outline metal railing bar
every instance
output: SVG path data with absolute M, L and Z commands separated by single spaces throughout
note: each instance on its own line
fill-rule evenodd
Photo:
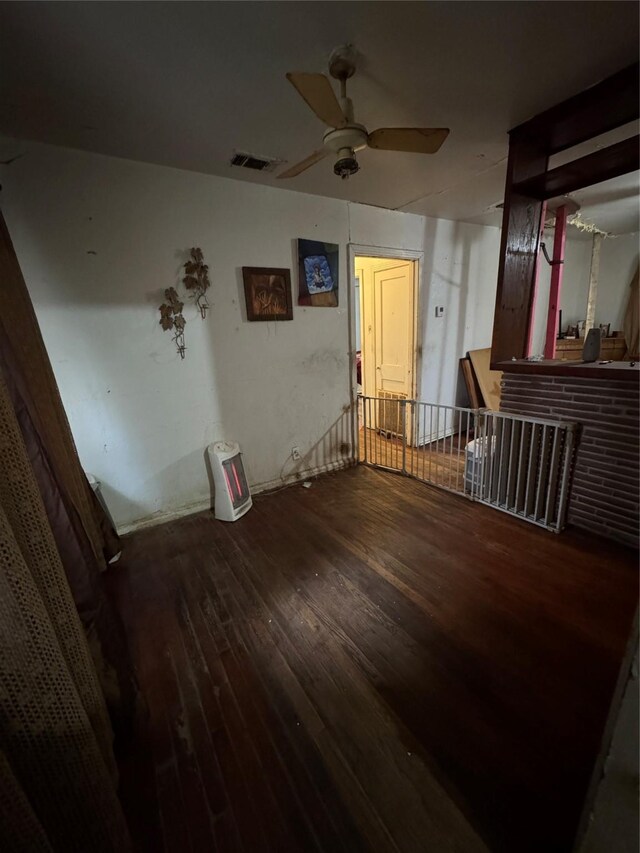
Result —
M 557 491 L 557 484 L 558 478 L 561 448 L 561 438 L 560 440 L 561 430 L 554 430 L 553 443 L 550 465 L 550 475 L 547 490 L 545 509 L 545 524 L 550 526 L 555 510 L 555 498 Z
M 402 398 L 408 403 L 412 402 L 427 405 L 437 406 L 440 408 L 450 410 L 454 412 L 470 412 L 474 414 L 480 411 L 489 411 L 485 409 L 475 409 L 468 407 L 461 407 L 453 405 L 439 404 L 427 403 L 429 402 L 410 398 Z M 386 399 L 380 397 L 369 395 L 357 395 L 364 399 L 379 400 Z M 495 414 L 505 415 L 508 417 L 515 417 L 517 416 L 512 416 L 507 413 L 492 412 Z
M 496 442 L 495 420 L 494 422 L 493 413 L 489 413 L 487 418 L 489 437 L 487 453 L 488 455 L 488 478 L 486 499 L 488 499 L 489 503 L 493 503 L 493 477 L 495 462 Z
M 379 449 L 376 442 L 377 430 L 377 413 L 372 401 L 370 399 L 370 420 L 371 424 L 370 431 L 370 441 L 372 456 L 375 456 L 376 463 L 380 463 L 379 454 Z
M 422 442 L 421 446 L 422 450 L 422 463 L 423 475 L 422 477 L 423 481 L 427 481 L 427 466 L 426 439 L 426 404 L 422 404 L 422 417 L 423 421 L 422 426 Z
M 521 489 L 521 482 L 524 490 L 525 483 L 522 479 L 522 473 L 525 467 L 524 459 L 527 435 L 530 439 L 531 429 L 530 425 L 524 422 L 521 429 L 520 436 L 520 445 L 518 461 L 517 477 L 515 501 L 516 512 L 520 512 L 520 507 L 521 501 L 524 510 L 524 495 Z
M 438 444 L 440 433 L 440 407 L 436 405 L 436 425 L 435 448 L 435 480 L 437 485 L 439 480 L 441 485 L 443 484 L 442 472 L 439 468 L 440 461 L 439 458 Z M 431 446 L 433 446 L 433 435 L 432 438 L 432 442 Z
M 372 455 L 375 455 L 376 461 L 379 465 L 381 461 L 380 454 L 380 448 L 377 441 L 378 417 L 377 407 L 376 406 L 375 401 L 370 401 L 371 406 L 370 413 L 372 416 L 372 425 L 370 435 L 370 439 L 372 447 Z
M 535 423 L 532 427 L 532 431 L 530 447 L 526 489 L 525 496 L 524 515 L 528 517 L 532 514 L 533 502 L 531 495 L 531 479 L 533 474 L 534 488 L 536 479 L 534 467 L 534 459 L 537 459 L 539 441 L 537 425 Z
M 416 406 L 415 402 L 411 402 L 411 413 L 412 411 L 411 420 L 411 470 L 412 476 L 415 476 L 415 472 L 416 456 L 413 448 L 416 447 L 417 434 L 416 413 Z
M 461 421 L 458 437 L 457 457 L 456 462 L 456 484 L 459 485 L 459 481 L 461 469 L 460 463 L 461 451 L 461 447 L 462 423 Z M 466 447 L 468 443 L 468 426 L 469 420 L 467 415 L 467 431 L 466 429 L 467 436 L 467 440 L 465 444 L 465 454 L 466 452 Z M 464 490 L 464 471 L 462 477 L 463 482 L 462 485 Z M 466 463 L 466 455 L 464 460 Z
M 401 444 L 400 448 L 401 462 L 401 468 L 404 473 L 406 473 L 406 401 L 400 401 L 399 413 L 400 423 L 399 425 L 401 433 Z
M 365 464 L 369 461 L 368 457 L 367 446 L 367 412 L 366 401 L 362 399 L 363 423 L 364 457 Z
M 451 438 L 450 445 L 449 468 L 449 485 L 451 488 L 451 484 L 453 472 L 453 448 L 454 428 L 454 424 L 453 411 L 451 414 L 450 426 Z M 445 418 L 445 425 L 446 423 L 446 416 Z
M 477 479 L 478 475 L 476 467 L 476 458 L 479 445 L 478 441 L 482 428 L 482 415 L 477 414 L 470 423 L 470 430 L 469 435 L 473 436 L 467 444 L 465 451 L 465 478 L 466 476 L 466 469 L 468 462 L 468 448 L 471 441 L 475 442 L 471 448 L 471 472 L 470 495 L 472 500 L 477 500 Z
M 473 433 L 473 441 L 475 442 L 477 435 L 477 416 L 474 418 L 472 431 L 470 428 L 471 420 L 471 415 L 468 413 L 467 420 L 467 439 L 465 445 L 465 463 L 463 471 L 463 482 L 466 489 L 466 470 L 468 458 L 468 449 L 470 442 L 469 434 Z M 471 479 L 469 491 L 472 500 L 474 495 L 475 471 L 475 451 L 476 445 L 474 444 L 471 455 Z
M 429 404 L 429 421 L 430 425 L 429 434 L 429 442 L 428 446 L 431 447 L 431 441 L 433 430 L 433 407 Z M 432 480 L 431 474 L 432 470 L 432 454 L 430 448 L 428 452 L 429 454 L 428 458 L 429 464 L 429 472 L 428 481 L 431 482 Z M 425 450 L 426 452 L 426 445 Z
M 533 423 L 553 427 L 566 428 L 570 428 L 573 426 L 573 422 L 560 420 L 556 421 L 549 419 L 544 419 L 527 415 L 500 411 L 491 411 L 490 414 L 496 418 L 512 420 L 517 420 L 529 423 Z
M 538 478 L 536 492 L 536 496 L 534 508 L 534 514 L 537 519 L 542 515 L 542 502 L 545 490 L 547 470 L 546 470 L 549 446 L 548 441 L 548 434 L 549 426 L 542 426 L 542 437 L 540 459 L 538 467 Z
M 502 466 L 503 438 L 504 434 L 503 425 L 503 421 L 499 420 L 495 422 L 496 440 L 496 446 L 499 446 L 499 452 L 494 454 L 494 479 L 492 493 L 496 504 L 500 504 L 500 497 L 499 488 L 501 476 Z
M 498 471 L 496 487 L 496 501 L 500 504 L 506 503 L 503 501 L 502 490 L 503 478 L 505 466 L 504 465 L 504 450 L 506 426 L 511 422 L 506 420 L 500 423 L 500 452 L 498 462 Z
M 399 407 L 395 400 L 391 410 L 391 415 L 392 421 L 395 416 L 395 423 L 392 423 L 391 437 L 393 442 L 390 446 L 390 450 L 392 465 L 393 468 L 398 468 L 398 446 L 397 442 L 398 436 L 398 413 Z M 394 458 L 394 453 L 395 455 L 395 461 Z
M 398 431 L 398 404 L 394 401 L 391 407 L 390 415 L 391 419 L 390 442 L 389 446 L 391 461 L 391 466 L 394 468 L 398 468 L 398 447 L 397 443 Z
M 490 450 L 488 441 L 489 437 L 489 415 L 484 412 L 482 426 L 482 444 L 480 449 L 481 455 L 481 469 L 479 477 L 479 498 L 482 502 L 486 500 L 486 487 L 489 463 Z
M 406 436 L 405 432 L 406 428 L 405 413 L 405 401 L 401 401 L 398 410 L 400 446 L 397 449 L 397 453 L 400 457 L 401 463 L 400 467 L 403 472 L 405 471 L 405 448 Z
M 513 508 L 512 490 L 514 466 L 514 437 L 518 431 L 516 428 L 516 422 L 512 422 L 510 430 L 510 438 L 509 453 L 508 470 L 506 488 L 506 503 L 507 507 Z

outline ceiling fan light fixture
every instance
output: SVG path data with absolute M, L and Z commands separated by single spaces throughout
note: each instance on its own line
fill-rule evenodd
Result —
M 323 137 L 323 148 L 314 152 L 304 160 L 279 174 L 277 178 L 289 178 L 296 177 L 320 161 L 324 156 L 335 155 L 334 173 L 344 180 L 360 170 L 354 153 L 368 147 L 390 151 L 424 154 L 435 154 L 449 135 L 449 128 L 421 128 L 417 127 L 379 128 L 371 133 L 354 119 L 353 103 L 347 95 L 347 80 L 355 73 L 357 54 L 352 45 L 343 45 L 334 51 L 329 60 L 329 74 L 340 82 L 339 98 L 329 80 L 324 74 L 301 72 L 288 72 L 286 77 L 311 109 L 328 127 Z
M 354 150 L 350 148 L 343 148 L 338 151 L 338 158 L 334 166 L 334 173 L 338 176 L 345 180 L 358 171 L 360 167 L 356 159 Z

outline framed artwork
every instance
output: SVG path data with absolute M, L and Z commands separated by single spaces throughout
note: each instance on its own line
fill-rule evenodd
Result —
M 252 321 L 293 320 L 292 296 L 290 274 L 289 269 L 242 267 L 247 314 L 247 320 Z
M 298 304 L 306 306 L 333 307 L 338 306 L 338 297 L 339 283 L 338 279 L 339 263 L 339 248 L 337 244 L 326 243 L 312 240 L 298 239 L 298 263 L 299 291 Z

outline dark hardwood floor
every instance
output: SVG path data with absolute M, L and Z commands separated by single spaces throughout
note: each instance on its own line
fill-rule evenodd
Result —
M 125 537 L 122 561 L 108 575 L 111 592 L 123 616 L 143 695 L 137 739 L 120 754 L 122 798 L 140 851 L 377 851 L 507 851 L 511 853 L 569 851 L 637 601 L 636 553 L 571 530 L 557 536 L 487 508 L 401 477 L 360 466 L 316 481 L 309 490 L 298 486 L 255 499 L 254 509 L 234 525 L 215 521 L 211 513 L 202 513 Z

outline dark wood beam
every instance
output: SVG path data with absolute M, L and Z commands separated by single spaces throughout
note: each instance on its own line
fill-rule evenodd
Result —
M 637 170 L 640 166 L 640 136 L 634 136 L 534 177 L 514 185 L 513 191 L 542 200 L 551 198 L 571 192 L 594 183 L 593 176 L 598 175 L 597 183 Z
M 640 101 L 640 65 L 635 63 L 597 84 L 541 113 L 510 131 L 511 139 L 537 139 L 549 156 L 628 123 L 638 118 L 638 105 Z
M 542 207 L 542 201 L 531 196 L 513 191 L 515 186 L 545 172 L 548 160 L 545 153 L 531 140 L 512 140 L 510 144 L 504 206 L 491 358 L 493 362 L 525 357 L 527 335 L 538 252 Z
M 532 310 L 532 298 L 538 254 L 543 200 L 547 198 L 597 183 L 638 168 L 638 139 L 633 139 L 580 159 L 547 173 L 549 156 L 636 120 L 640 113 L 639 63 L 636 63 L 515 128 L 510 132 L 510 140 L 492 344 L 492 364 L 526 357 L 527 336 Z

